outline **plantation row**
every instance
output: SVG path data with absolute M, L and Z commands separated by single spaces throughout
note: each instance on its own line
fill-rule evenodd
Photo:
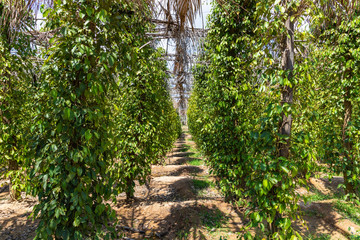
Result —
M 342 174 L 344 178 L 345 199 L 358 205 L 360 194 L 360 108 L 360 70 L 360 7 L 358 1 L 307 1 L 235 0 L 215 4 L 209 20 L 209 29 L 200 63 L 194 69 L 194 86 L 189 105 L 188 118 L 189 129 L 201 151 L 205 154 L 214 174 L 218 177 L 219 185 L 228 200 L 246 208 L 250 221 L 248 228 L 255 227 L 259 228 L 267 239 L 301 239 L 299 233 L 292 228 L 292 221 L 301 217 L 298 202 L 300 197 L 295 188 L 308 185 L 306 179 L 319 171 L 321 165 L 330 177 L 334 174 Z M 253 238 L 249 232 L 243 237 Z
M 116 1 L 108 0 L 96 1 L 82 0 L 78 1 L 55 1 L 52 8 L 41 10 L 45 19 L 44 31 L 51 37 L 48 45 L 36 48 L 31 43 L 31 37 L 26 31 L 29 26 L 34 26 L 35 22 L 30 15 L 25 15 L 15 26 L 10 14 L 2 14 L 12 5 L 6 5 L 7 1 L 0 2 L 1 27 L 0 32 L 0 112 L 1 118 L 0 161 L 1 177 L 10 178 L 12 199 L 19 199 L 21 191 L 26 190 L 28 194 L 38 197 L 39 202 L 34 209 L 34 217 L 40 219 L 36 239 L 92 239 L 115 238 L 116 215 L 110 206 L 111 201 L 115 202 L 118 195 L 125 192 L 128 199 L 132 199 L 136 180 L 143 184 L 150 173 L 152 164 L 159 162 L 171 148 L 181 132 L 180 119 L 173 106 L 168 88 L 167 62 L 161 59 L 161 51 L 156 51 L 145 34 L 155 27 L 149 22 L 151 11 L 144 6 L 128 1 Z

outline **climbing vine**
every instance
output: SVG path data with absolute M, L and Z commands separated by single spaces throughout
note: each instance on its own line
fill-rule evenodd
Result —
M 321 129 L 320 136 L 319 152 L 324 162 L 329 163 L 333 172 L 338 173 L 342 173 L 344 177 L 344 186 L 347 196 L 354 199 L 359 197 L 360 189 L 360 166 L 357 158 L 359 151 L 359 138 L 358 99 L 359 85 L 357 80 L 359 75 L 358 63 L 360 55 L 358 50 L 360 46 L 358 42 L 360 23 L 360 19 L 356 15 L 351 19 L 344 18 L 339 26 L 333 25 L 326 30 L 321 37 L 325 41 L 319 44 L 321 51 L 316 51 L 315 55 L 318 59 L 316 67 L 318 70 L 318 87 L 321 89 L 319 103 L 321 109 L 320 113 L 321 115 L 319 124 Z
M 151 172 L 151 164 L 160 163 L 168 151 L 172 148 L 174 141 L 178 138 L 181 131 L 180 120 L 173 106 L 168 90 L 166 68 L 166 63 L 160 60 L 161 55 L 150 47 L 142 49 L 136 60 L 136 70 L 126 78 L 122 80 L 122 90 L 116 101 L 117 114 L 115 118 L 119 140 L 117 148 L 119 149 L 117 154 L 119 161 L 116 168 L 117 179 L 125 179 L 125 181 L 119 183 L 120 192 L 126 191 L 127 200 L 134 199 L 134 194 L 135 180 L 139 180 L 140 184 L 146 183 Z M 145 44 L 140 42 L 139 46 Z
M 294 56 L 294 23 L 298 16 L 291 16 L 300 10 L 301 6 L 264 0 L 261 4 L 255 1 L 236 1 L 235 8 L 233 4 L 215 5 L 210 18 L 209 31 L 206 41 L 203 59 L 208 62 L 207 68 L 200 65 L 195 70 L 195 82 L 189 110 L 189 127 L 198 145 L 206 155 L 210 166 L 218 179 L 219 185 L 229 200 L 248 208 L 247 214 L 251 219 L 249 227 L 259 227 L 265 235 L 272 239 L 281 239 L 302 238 L 291 226 L 292 220 L 299 218 L 298 203 L 299 197 L 295 190 L 298 186 L 307 183 L 304 179 L 311 174 L 306 171 L 312 168 L 315 154 L 311 147 L 315 142 L 310 139 L 311 133 L 304 130 L 304 126 L 311 124 L 313 112 L 305 110 L 302 104 L 310 101 L 307 90 L 308 82 L 301 79 L 306 73 L 306 63 L 298 56 Z M 244 237 L 253 238 L 247 232 Z M 295 86 L 300 90 L 294 94 Z
M 169 98 L 164 71 L 164 63 L 158 60 L 159 56 L 146 42 L 145 33 L 149 28 L 144 12 L 137 11 L 137 5 L 124 1 L 84 1 L 55 1 L 53 8 L 46 9 L 43 13 L 46 18 L 46 30 L 55 32 L 50 48 L 43 55 L 46 59 L 43 66 L 37 98 L 36 116 L 34 120 L 32 145 L 35 161 L 29 160 L 29 175 L 32 180 L 31 193 L 38 196 L 39 203 L 34 210 L 34 216 L 41 219 L 37 232 L 37 239 L 58 238 L 68 239 L 101 238 L 113 239 L 115 235 L 114 227 L 116 216 L 108 201 L 115 201 L 119 191 L 132 192 L 134 186 L 129 182 L 146 175 L 155 159 L 165 154 L 177 136 L 177 118 Z M 154 58 L 154 63 L 146 63 L 144 58 Z
M 29 17 L 24 20 L 14 29 L 10 28 L 10 20 L 4 20 L 0 29 L 0 56 L 1 60 L 0 67 L 0 129 L 1 133 L 0 142 L 0 168 L 5 168 L 0 171 L 0 177 L 6 177 L 10 179 L 10 194 L 12 199 L 17 200 L 21 197 L 20 194 L 25 187 L 28 178 L 24 174 L 25 165 L 24 163 L 27 153 L 26 140 L 27 134 L 31 125 L 31 110 L 34 78 L 33 77 L 37 68 L 37 64 L 32 62 L 31 58 L 35 56 L 35 50 L 31 47 L 29 37 L 20 30 L 22 27 L 35 25 L 33 19 Z M 0 17 L 5 9 L 3 8 L 9 7 L 4 3 L 0 3 Z

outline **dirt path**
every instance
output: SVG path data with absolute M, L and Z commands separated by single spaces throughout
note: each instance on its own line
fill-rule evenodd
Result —
M 125 239 L 186 239 L 233 240 L 237 239 L 237 234 L 247 222 L 241 209 L 237 209 L 226 203 L 216 187 L 215 182 L 203 160 L 197 151 L 189 133 L 184 127 L 184 134 L 175 144 L 173 151 L 166 158 L 164 164 L 152 166 L 152 173 L 150 183 L 144 186 L 137 185 L 135 189 L 136 200 L 130 204 L 125 203 L 125 194 L 118 196 L 118 203 L 114 208 L 118 215 L 120 221 L 118 230 L 125 232 Z M 337 200 L 330 196 L 344 194 L 336 187 L 342 180 L 337 176 L 331 184 L 326 178 L 310 179 L 311 191 L 309 192 L 305 189 L 298 189 L 299 194 L 314 196 L 312 203 L 305 205 L 300 201 L 300 205 L 304 213 L 303 219 L 308 223 L 308 229 L 298 221 L 294 225 L 305 236 L 313 236 L 305 239 L 347 239 L 350 234 L 360 229 L 360 227 L 336 211 L 334 207 Z M 27 196 L 23 202 L 11 202 L 6 187 L 0 187 L 0 240 L 19 240 L 34 239 L 37 222 L 28 219 L 36 200 Z
M 142 231 L 142 233 L 134 233 L 130 231 L 126 233 L 126 237 L 133 239 L 144 239 L 155 235 L 159 238 L 164 239 L 221 239 L 237 239 L 236 233 L 243 225 L 243 215 L 240 211 L 235 211 L 231 206 L 223 201 L 223 198 L 215 186 L 213 179 L 203 161 L 199 155 L 195 150 L 195 145 L 185 128 L 185 133 L 175 144 L 173 151 L 169 154 L 163 165 L 158 165 L 152 166 L 152 177 L 148 188 L 144 186 L 137 186 L 135 190 L 135 196 L 137 199 L 134 203 L 117 207 L 118 214 L 122 219 L 122 224 L 135 229 Z M 124 195 L 120 202 L 124 203 Z

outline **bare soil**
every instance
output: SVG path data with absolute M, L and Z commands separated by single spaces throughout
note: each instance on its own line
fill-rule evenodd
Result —
M 188 151 L 188 146 L 196 146 L 185 128 L 185 134 L 175 143 L 173 151 L 167 157 L 164 164 L 152 166 L 152 175 L 148 184 L 141 186 L 137 182 L 135 190 L 135 200 L 131 203 L 125 202 L 125 194 L 118 195 L 118 202 L 114 207 L 120 220 L 119 231 L 124 231 L 124 238 L 135 239 L 237 239 L 239 233 L 248 221 L 244 216 L 244 210 L 237 208 L 225 202 L 223 197 L 214 184 L 214 177 L 210 175 L 208 167 L 204 165 L 194 166 L 189 164 L 194 158 L 192 153 Z M 347 239 L 350 234 L 360 229 L 360 227 L 343 216 L 335 210 L 333 198 L 328 200 L 316 201 L 306 205 L 301 201 L 299 205 L 303 212 L 303 221 L 299 220 L 293 223 L 303 236 L 319 236 L 323 234 L 331 236 L 331 239 Z M 0 187 L 0 240 L 34 239 L 37 222 L 28 219 L 33 207 L 36 203 L 36 199 L 26 196 L 22 202 L 12 202 L 9 197 L 8 190 L 5 183 L 4 187 Z M 311 195 L 317 192 L 327 195 L 343 194 L 342 190 L 336 187 L 343 181 L 341 177 L 334 177 L 331 182 L 326 178 L 310 178 L 310 191 L 304 188 L 297 189 L 298 193 L 302 195 Z

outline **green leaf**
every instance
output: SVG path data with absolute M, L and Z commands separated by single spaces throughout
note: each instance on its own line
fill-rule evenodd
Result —
M 89 141 L 92 137 L 91 131 L 89 128 L 85 133 L 85 137 L 86 141 Z
M 78 217 L 76 217 L 73 223 L 74 228 L 75 227 L 78 227 L 80 224 L 80 218 Z
M 102 9 L 97 15 L 97 18 L 101 21 L 105 23 L 106 22 L 106 18 L 107 14 L 106 10 Z
M 268 186 L 268 181 L 269 180 L 265 179 L 263 181 L 263 185 L 267 190 Z
M 81 176 L 83 171 L 82 168 L 78 167 L 80 168 L 77 168 L 77 172 L 78 176 Z
M 113 56 L 111 55 L 109 55 L 108 58 L 108 60 L 110 67 L 114 65 L 115 60 Z
M 52 92 L 50 93 L 53 98 L 56 98 L 57 96 L 57 91 L 54 89 L 50 91 Z
M 85 12 L 84 14 L 81 10 L 79 13 L 80 18 L 83 19 L 84 19 L 85 15 Z
M 284 166 L 280 166 L 281 170 L 286 173 L 289 173 L 289 169 L 288 169 Z
M 95 10 L 91 7 L 87 7 L 86 10 L 87 15 L 90 17 L 91 17 L 94 11 Z
M 71 110 L 70 108 L 66 108 L 64 111 L 63 115 L 64 119 L 69 120 L 71 116 L 72 111 Z
M 284 227 L 285 229 L 289 229 L 291 225 L 291 220 L 287 218 L 285 218 L 284 223 Z
M 58 218 L 59 218 L 60 214 L 60 208 L 56 208 L 55 211 L 55 217 Z

